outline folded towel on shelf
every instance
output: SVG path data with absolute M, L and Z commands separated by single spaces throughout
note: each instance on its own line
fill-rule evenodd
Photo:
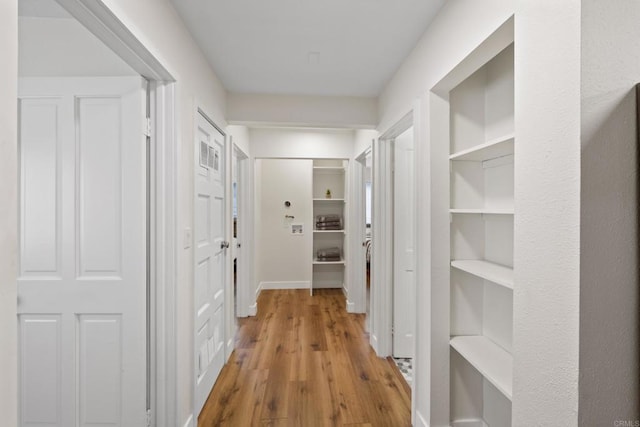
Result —
M 318 249 L 316 254 L 318 261 L 341 261 L 341 252 L 340 248 L 336 247 L 332 247 L 330 248 Z
M 316 218 L 316 222 L 335 221 L 341 221 L 341 215 L 337 214 L 328 214 L 324 215 L 317 215 Z
M 332 214 L 328 215 L 320 215 L 316 216 L 316 221 L 315 225 L 317 230 L 340 230 L 343 228 L 341 216 L 336 214 Z
M 341 230 L 342 228 L 342 224 L 338 224 L 340 223 L 336 224 L 316 224 L 316 230 Z

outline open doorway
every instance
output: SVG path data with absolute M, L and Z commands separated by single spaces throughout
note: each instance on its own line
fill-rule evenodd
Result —
M 393 278 L 392 285 L 393 289 L 392 354 L 397 365 L 407 382 L 412 383 L 415 331 L 416 290 L 415 271 L 415 191 L 413 127 L 409 127 L 393 140 Z
M 366 324 L 367 331 L 370 331 L 371 327 L 370 304 L 371 304 L 372 248 L 373 244 L 372 227 L 372 211 L 373 207 L 372 202 L 373 191 L 372 158 L 372 151 L 370 147 L 356 158 L 358 167 L 358 171 L 356 179 L 359 190 L 357 203 L 359 205 L 356 210 L 358 217 L 356 223 L 360 229 L 358 231 L 362 245 L 362 249 L 359 255 L 362 263 L 356 263 L 362 270 L 359 276 L 356 276 L 359 280 L 364 282 L 365 292 L 365 302 Z
M 18 305 L 20 380 L 20 425 L 31 425 L 38 422 L 72 425 L 79 413 L 82 420 L 127 425 L 140 425 L 145 422 L 151 408 L 150 361 L 150 216 L 149 133 L 143 126 L 148 116 L 148 82 L 54 1 L 33 2 L 21 0 L 19 4 L 19 83 L 18 88 L 20 175 L 20 273 L 18 281 Z
M 164 357 L 174 341 L 172 322 L 156 322 L 157 318 L 172 319 L 175 284 L 172 274 L 174 268 L 175 164 L 173 130 L 174 99 L 171 75 L 99 0 L 87 4 L 74 0 L 19 0 L 19 96 L 21 224 L 18 318 L 20 341 L 20 423 L 74 424 L 77 417 L 125 425 L 175 425 L 174 360 Z
M 379 356 L 391 356 L 395 358 L 408 383 L 412 384 L 412 362 L 415 345 L 415 312 L 416 308 L 415 293 L 415 257 L 414 253 L 415 217 L 414 199 L 415 199 L 413 112 L 407 115 L 378 139 L 373 145 L 372 240 L 370 306 L 371 343 Z

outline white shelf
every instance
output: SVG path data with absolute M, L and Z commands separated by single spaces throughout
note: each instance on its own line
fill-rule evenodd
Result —
M 514 284 L 513 268 L 511 268 L 497 264 L 482 260 L 451 260 L 451 266 L 457 269 L 487 280 L 513 290 Z
M 511 401 L 512 395 L 512 383 L 513 361 L 512 355 L 500 347 L 484 336 L 456 336 L 451 339 L 450 345 L 506 397 Z
M 345 171 L 345 167 L 341 166 L 314 166 L 313 168 L 314 172 L 319 172 L 338 173 L 344 173 Z
M 341 198 L 314 198 L 313 201 L 316 202 L 345 202 L 345 199 Z
M 514 209 L 499 209 L 483 208 L 481 209 L 450 209 L 450 214 L 482 214 L 503 215 L 514 215 Z
M 319 261 L 317 258 L 313 260 L 313 265 L 345 265 L 345 263 L 344 259 L 342 259 L 339 261 Z
M 510 155 L 514 153 L 514 133 L 510 133 L 502 137 L 494 139 L 468 149 L 460 151 L 449 156 L 450 160 L 457 161 L 484 161 L 496 158 Z
M 339 234 L 345 234 L 345 230 L 342 229 L 338 230 L 315 230 L 314 228 L 313 232 L 316 233 Z

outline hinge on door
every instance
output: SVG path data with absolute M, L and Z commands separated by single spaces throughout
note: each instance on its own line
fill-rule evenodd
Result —
M 144 125 L 144 135 L 148 137 L 151 137 L 151 118 L 147 117 L 144 122 L 143 127 Z
M 147 409 L 146 416 L 147 423 L 147 427 L 151 427 L 152 416 L 151 415 L 151 410 L 149 409 Z

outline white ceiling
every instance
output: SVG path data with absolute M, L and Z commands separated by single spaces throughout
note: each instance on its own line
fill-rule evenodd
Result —
M 171 0 L 226 88 L 231 92 L 248 93 L 291 94 L 345 96 L 377 96 L 415 45 L 445 0 Z

